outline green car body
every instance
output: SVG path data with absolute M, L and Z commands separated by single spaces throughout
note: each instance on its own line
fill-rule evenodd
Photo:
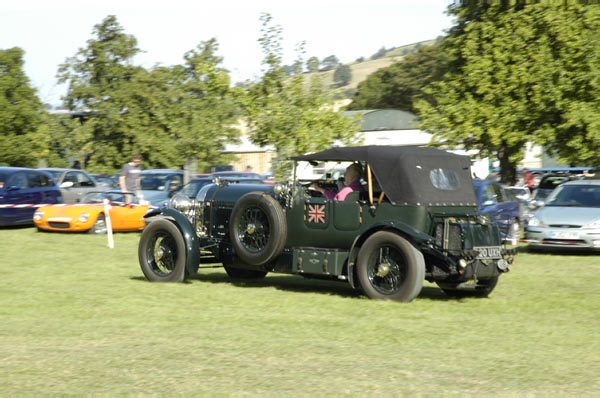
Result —
M 179 281 L 196 272 L 203 262 L 220 262 L 232 278 L 259 278 L 269 272 L 298 274 L 306 277 L 347 281 L 353 288 L 361 288 L 371 298 L 410 301 L 419 294 L 424 280 L 435 282 L 447 293 L 454 296 L 487 296 L 495 286 L 501 273 L 507 271 L 515 251 L 502 245 L 498 228 L 478 213 L 470 175 L 468 158 L 432 148 L 370 147 L 337 148 L 292 159 L 298 161 L 334 161 L 359 163 L 366 171 L 364 192 L 353 192 L 343 201 L 329 200 L 307 188 L 312 181 L 303 181 L 296 178 L 286 184 L 260 185 L 217 183 L 204 186 L 195 198 L 173 198 L 170 208 L 163 208 L 151 217 L 140 241 L 139 254 L 141 268 L 149 280 Z M 333 186 L 335 182 L 323 180 L 320 184 Z

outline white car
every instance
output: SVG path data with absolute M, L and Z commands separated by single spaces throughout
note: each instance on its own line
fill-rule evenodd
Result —
M 563 249 L 576 248 L 600 250 L 600 180 L 581 180 L 566 182 L 558 186 L 547 199 L 545 205 L 536 211 L 529 219 L 526 230 L 526 240 L 532 248 L 559 248 Z

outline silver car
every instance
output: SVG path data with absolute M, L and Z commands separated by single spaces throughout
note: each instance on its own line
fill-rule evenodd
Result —
M 532 248 L 559 248 L 563 249 L 576 248 L 600 250 L 600 180 L 582 180 L 563 183 L 554 190 L 547 199 L 545 205 L 536 211 L 528 221 L 526 232 L 526 240 Z

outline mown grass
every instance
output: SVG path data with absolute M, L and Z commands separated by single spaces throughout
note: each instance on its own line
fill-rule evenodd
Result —
M 436 286 L 427 284 L 420 296 L 409 304 L 369 300 L 342 283 L 308 280 L 295 276 L 271 275 L 259 282 L 232 283 L 220 268 L 205 269 L 185 284 L 148 283 L 143 277 L 137 261 L 138 233 L 115 235 L 115 249 L 107 248 L 106 237 L 81 234 L 38 233 L 32 228 L 0 229 L 1 272 L 0 306 L 0 390 L 5 394 L 195 394 L 212 393 L 237 395 L 296 394 L 493 395 L 593 396 L 600 390 L 600 315 L 600 256 L 581 254 L 519 254 L 516 263 L 488 299 L 447 299 Z

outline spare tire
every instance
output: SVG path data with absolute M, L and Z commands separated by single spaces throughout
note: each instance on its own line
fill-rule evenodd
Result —
M 277 201 L 269 195 L 262 192 L 251 192 L 242 196 L 237 202 L 232 211 L 229 226 L 230 239 L 239 259 L 248 264 L 255 265 L 267 264 L 280 255 L 284 247 L 287 236 L 287 226 L 283 209 Z

